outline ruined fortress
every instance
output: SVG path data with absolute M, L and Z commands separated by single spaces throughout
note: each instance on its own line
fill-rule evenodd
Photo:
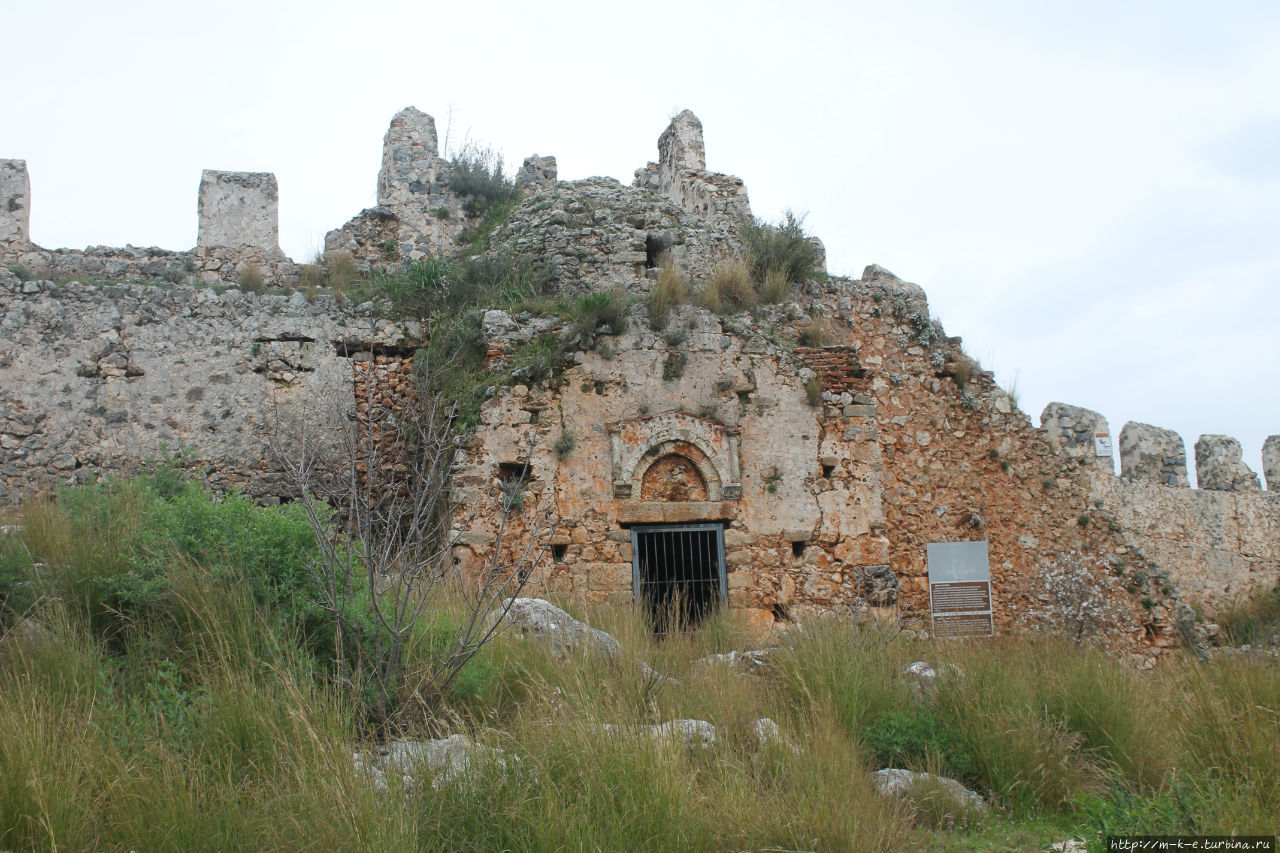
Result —
M 821 610 L 908 618 L 915 631 L 930 632 L 929 543 L 986 542 L 992 619 L 998 633 L 1071 621 L 1087 601 L 1105 642 L 1145 665 L 1196 631 L 1192 603 L 1209 615 L 1280 578 L 1280 436 L 1268 437 L 1263 454 L 1266 491 L 1229 436 L 1202 435 L 1193 448 L 1199 488 L 1189 488 L 1184 440 L 1168 430 L 1131 422 L 1119 434 L 1120 475 L 1115 474 L 1109 424 L 1095 411 L 1053 403 L 1035 425 L 930 315 L 924 291 L 873 265 L 858 278 L 807 282 L 782 303 L 724 317 L 690 304 L 676 307 L 664 329 L 655 327 L 644 301 L 668 258 L 696 291 L 718 264 L 740 252 L 749 202 L 742 180 L 707 170 L 701 124 L 686 110 L 660 135 L 658 160 L 639 169 L 630 187 L 610 178 L 559 181 L 555 157 L 529 157 L 517 174 L 523 200 L 490 237 L 488 251 L 538 261 L 567 296 L 609 289 L 630 298 L 625 329 L 597 328 L 572 343 L 570 362 L 555 381 L 504 368 L 505 355 L 545 335 L 569 335 L 557 318 L 486 310 L 481 319 L 490 364 L 500 375 L 455 466 L 455 558 L 465 568 L 483 561 L 496 540 L 495 490 L 512 468 L 528 472 L 528 493 L 552 513 L 555 535 L 533 582 L 550 593 L 629 603 L 657 571 L 688 580 L 690 593 L 726 600 L 762 626 Z M 5 160 L 0 172 L 0 503 L 16 503 L 48 488 L 127 471 L 167 450 L 187 449 L 216 489 L 240 488 L 264 503 L 290 499 L 290 490 L 265 449 L 278 414 L 351 394 L 361 378 L 397 395 L 429 330 L 389 315 L 378 303 L 351 304 L 327 294 L 257 293 L 235 286 L 248 268 L 287 292 L 303 269 L 278 249 L 275 176 L 206 170 L 199 185 L 199 238 L 188 252 L 130 247 L 47 250 L 30 243 L 28 217 L 32 196 L 23 160 Z M 431 117 L 409 107 L 391 120 L 378 179 L 378 204 L 326 235 L 325 252 L 367 270 L 451 254 L 472 217 L 465 196 L 453 191 Z M 794 343 L 816 322 L 826 326 L 825 340 L 810 347 Z

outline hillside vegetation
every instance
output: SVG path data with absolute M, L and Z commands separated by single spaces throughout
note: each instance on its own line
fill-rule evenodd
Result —
M 617 636 L 625 652 L 614 661 L 503 635 L 467 667 L 439 708 L 404 702 L 390 727 L 373 727 L 369 710 L 334 683 L 332 633 L 317 628 L 308 564 L 316 549 L 309 527 L 293 507 L 257 508 L 238 496 L 219 498 L 165 470 L 127 482 L 76 489 L 23 509 L 23 529 L 0 542 L 0 849 L 271 850 L 1043 850 L 1051 840 L 1109 832 L 1275 833 L 1280 822 L 1280 670 L 1274 662 L 1239 658 L 1206 665 L 1176 659 L 1152 674 L 1133 671 L 1111 657 L 1047 638 L 930 644 L 835 619 L 811 621 L 774 639 L 767 668 L 749 673 L 691 662 L 714 652 L 760 647 L 729 611 L 695 632 L 656 642 L 634 610 L 560 602 L 576 616 Z M 377 787 L 355 768 L 352 751 L 387 737 L 437 737 L 461 731 L 514 757 L 505 767 L 479 761 L 450 784 Z M 901 802 L 880 798 L 867 775 L 886 766 L 950 775 L 988 797 L 994 807 L 979 814 L 922 787 Z M 463 613 L 460 595 L 419 629 L 406 652 L 404 688 L 447 644 L 448 626 Z M 704 749 L 618 733 L 681 718 L 709 721 L 719 736 Z M 932 696 L 915 691 L 902 669 L 923 658 L 942 672 Z M 754 731 L 760 717 L 776 721 L 781 738 L 761 743 Z

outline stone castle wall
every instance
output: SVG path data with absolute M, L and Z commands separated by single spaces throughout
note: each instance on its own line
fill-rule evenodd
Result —
M 632 305 L 626 330 L 600 330 L 557 380 L 538 385 L 517 374 L 497 386 L 457 463 L 457 557 L 464 567 L 484 564 L 495 541 L 498 504 L 514 470 L 529 469 L 530 481 L 507 547 L 518 547 L 529 512 L 550 511 L 557 534 L 534 582 L 549 591 L 615 602 L 633 598 L 629 526 L 643 523 L 723 522 L 730 602 L 762 625 L 814 611 L 905 617 L 924 630 L 928 614 L 927 543 L 980 540 L 988 543 L 998 630 L 1069 619 L 1071 604 L 1046 579 L 1066 565 L 1085 578 L 1088 595 L 1106 603 L 1106 642 L 1150 655 L 1174 643 L 1192 600 L 1212 611 L 1280 580 L 1280 436 L 1264 445 L 1267 493 L 1226 436 L 1204 436 L 1195 444 L 1199 490 L 1187 488 L 1186 451 L 1178 435 L 1141 424 L 1127 424 L 1120 437 L 1121 477 L 1098 449 L 1110 430 L 1100 414 L 1058 403 L 1046 407 L 1039 429 L 933 319 L 922 289 L 872 265 L 858 279 L 806 284 L 796 302 L 723 318 L 690 306 L 676 308 L 665 335 L 651 328 L 643 302 Z M 152 284 L 105 285 L 24 281 L 0 269 L 0 501 L 14 503 L 44 488 L 125 472 L 165 452 L 187 449 L 219 488 L 240 488 L 266 502 L 290 498 L 267 450 L 285 412 L 330 417 L 363 386 L 390 402 L 403 388 L 422 329 L 378 318 L 376 306 L 169 285 L 184 276 L 226 285 L 252 264 L 278 284 L 299 271 L 278 249 L 275 179 L 267 173 L 204 173 L 198 246 L 187 253 L 128 247 L 51 252 L 29 244 L 25 163 L 0 162 L 0 249 L 6 262 L 41 267 L 47 278 L 136 279 Z M 632 188 L 608 179 L 558 182 L 554 158 L 529 157 L 519 176 L 528 193 L 508 222 L 491 236 L 492 250 L 544 265 L 566 295 L 612 287 L 642 298 L 665 257 L 696 287 L 719 261 L 741 250 L 736 227 L 750 210 L 740 180 L 706 171 L 701 123 L 682 112 L 659 140 L 659 162 L 640 170 Z M 410 108 L 395 116 L 385 142 L 378 205 L 329 235 L 325 249 L 365 265 L 405 263 L 445 251 L 463 225 L 463 200 L 451 192 L 431 117 Z M 564 321 L 489 311 L 483 323 L 493 364 L 520 341 L 563 331 Z M 798 349 L 786 343 L 807 332 L 819 316 L 827 339 Z
M 1042 416 L 1050 444 L 1059 452 L 1073 453 L 1088 470 L 1089 498 L 1108 512 L 1108 523 L 1115 525 L 1130 548 L 1167 572 L 1171 583 L 1208 615 L 1216 614 L 1254 593 L 1280 587 L 1280 484 L 1273 476 L 1268 479 L 1269 492 L 1262 491 L 1257 475 L 1243 462 L 1239 442 L 1226 435 L 1203 435 L 1194 444 L 1198 489 L 1189 488 L 1184 440 L 1174 431 L 1136 422 L 1125 423 L 1120 436 L 1120 476 L 1116 475 L 1111 456 L 1098 456 L 1093 445 L 1093 431 L 1109 435 L 1108 422 L 1097 412 L 1057 403 L 1049 405 Z M 1082 437 L 1065 436 L 1051 425 L 1063 421 L 1089 425 Z M 1263 468 L 1274 464 L 1274 451 L 1280 440 L 1271 436 L 1264 445 Z
M 308 303 L 299 293 L 289 297 L 182 287 L 167 289 L 141 284 L 105 286 L 20 282 L 5 270 L 0 278 L 0 503 L 13 504 L 49 488 L 130 472 L 148 460 L 190 450 L 195 461 L 210 468 L 213 486 L 241 489 L 265 501 L 288 495 L 268 456 L 267 441 L 280 432 L 279 415 L 305 410 L 322 421 L 351 396 L 351 355 L 377 347 L 399 347 L 421 330 L 377 318 L 367 306 L 363 311 L 338 306 L 327 296 Z

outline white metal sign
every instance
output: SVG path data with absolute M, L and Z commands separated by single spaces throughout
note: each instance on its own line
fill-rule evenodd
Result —
M 1095 444 L 1095 453 L 1096 457 L 1112 457 L 1112 439 L 1108 432 L 1095 432 L 1094 438 Z
M 928 543 L 927 548 L 931 617 L 934 637 L 991 636 L 994 632 L 987 542 Z

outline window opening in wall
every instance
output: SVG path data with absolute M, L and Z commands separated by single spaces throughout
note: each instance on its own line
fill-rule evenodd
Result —
M 715 523 L 684 525 L 637 525 L 631 529 L 633 552 L 633 582 L 637 600 L 642 603 L 654 632 L 660 636 L 697 627 L 727 596 L 723 536 L 723 526 Z
M 830 479 L 834 473 L 835 467 L 834 465 L 829 465 L 825 464 L 821 466 L 822 470 L 822 477 L 825 479 Z
M 559 563 L 564 561 L 567 551 L 567 545 L 562 544 L 552 545 L 552 557 L 555 562 Z
M 645 269 L 651 269 L 659 266 L 660 255 L 666 248 L 663 241 L 653 235 L 646 236 L 646 252 Z
M 498 478 L 504 482 L 509 483 L 523 479 L 527 481 L 531 478 L 532 470 L 530 466 L 523 462 L 500 462 L 498 465 Z
M 792 552 L 794 557 L 799 558 L 803 556 L 805 552 L 807 544 L 804 540 L 801 540 L 791 542 Z

